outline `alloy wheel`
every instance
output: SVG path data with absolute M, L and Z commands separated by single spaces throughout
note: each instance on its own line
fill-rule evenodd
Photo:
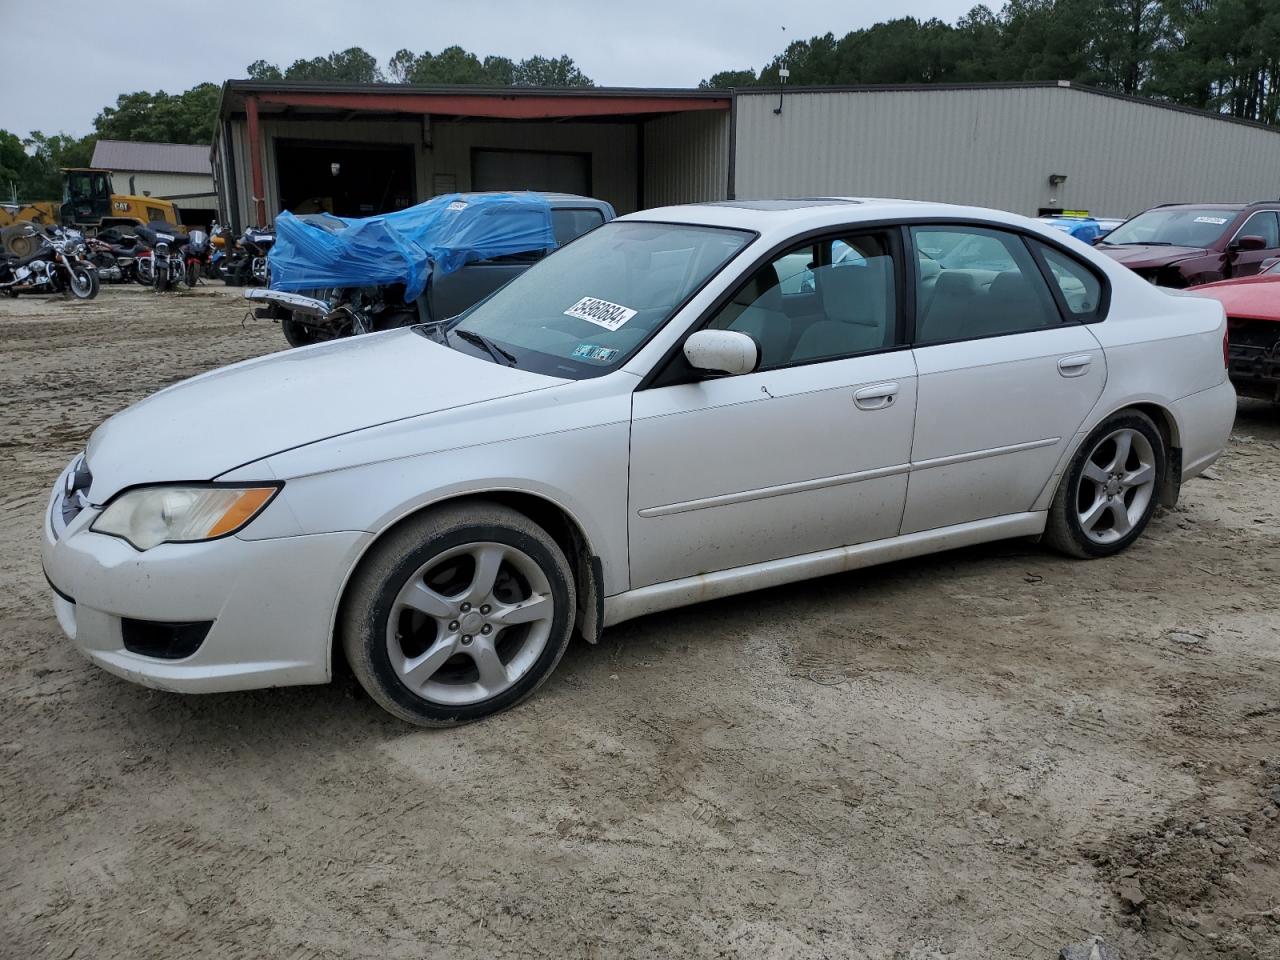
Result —
M 429 702 L 463 707 L 490 699 L 515 685 L 534 665 L 550 639 L 555 609 L 550 580 L 534 559 L 518 548 L 503 543 L 481 542 L 456 547 L 431 559 L 409 577 L 394 599 L 386 629 L 386 641 L 390 664 L 404 686 Z
M 1110 544 L 1122 539 L 1141 523 L 1154 495 L 1157 476 L 1155 453 L 1148 438 L 1137 429 L 1125 427 L 1108 434 L 1099 440 L 1084 463 L 1077 490 L 1076 504 L 1078 521 L 1085 536 L 1096 544 Z

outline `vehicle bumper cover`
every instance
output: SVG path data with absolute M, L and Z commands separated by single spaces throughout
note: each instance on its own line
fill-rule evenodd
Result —
M 1182 478 L 1184 482 L 1199 475 L 1225 452 L 1230 436 L 1236 413 L 1237 403 L 1236 393 L 1230 381 L 1225 380 L 1218 385 L 1175 401 L 1172 405 L 1175 418 L 1180 427 L 1183 455 L 1183 467 Z
M 41 559 L 52 588 L 53 608 L 62 630 L 91 662 L 118 676 L 150 687 L 177 692 L 217 692 L 325 682 L 330 678 L 331 637 L 336 606 L 346 576 L 370 535 L 362 532 L 341 532 L 249 541 L 232 536 L 202 543 L 166 544 L 141 552 L 119 538 L 91 532 L 89 526 L 99 511 L 87 508 L 57 536 L 46 512 Z M 121 629 L 123 618 L 165 622 L 213 621 L 206 637 L 193 654 L 179 661 L 149 657 L 126 650 Z M 60 501 L 56 491 L 50 509 Z

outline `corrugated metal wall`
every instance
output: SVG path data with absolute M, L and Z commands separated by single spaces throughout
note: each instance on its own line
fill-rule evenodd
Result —
M 729 155 L 729 116 L 727 112 L 707 111 L 675 114 L 648 121 L 644 125 L 644 187 L 643 206 L 648 207 L 727 198 Z
M 928 199 L 995 207 L 1033 216 L 1043 206 L 1084 209 L 1101 216 L 1124 216 L 1162 202 L 1259 200 L 1280 197 L 1280 133 L 1067 87 L 1055 86 L 997 89 L 786 93 L 782 115 L 774 115 L 778 93 L 738 94 L 734 192 L 741 198 L 835 194 Z M 1059 188 L 1050 186 L 1050 174 L 1065 174 L 1068 179 Z

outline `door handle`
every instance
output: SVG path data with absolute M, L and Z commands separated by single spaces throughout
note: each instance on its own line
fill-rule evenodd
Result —
M 878 410 L 892 406 L 900 386 L 896 383 L 882 383 L 865 387 L 856 391 L 853 398 L 856 406 L 864 410 Z
M 1076 355 L 1065 357 L 1060 359 L 1057 364 L 1060 375 L 1070 378 L 1084 375 L 1088 370 L 1092 362 L 1092 357 L 1088 355 Z

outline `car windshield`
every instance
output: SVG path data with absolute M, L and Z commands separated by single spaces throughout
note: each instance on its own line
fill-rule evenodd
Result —
M 724 228 L 632 221 L 614 221 L 583 236 L 539 262 L 453 321 L 447 335 L 450 346 L 525 369 L 575 379 L 599 375 L 620 365 L 694 293 L 755 237 L 752 233 Z
M 1107 245 L 1140 244 L 1172 245 L 1190 247 L 1207 247 L 1219 239 L 1227 226 L 1236 216 L 1235 211 L 1219 209 L 1166 208 L 1147 211 L 1122 225 L 1107 235 L 1103 243 Z

